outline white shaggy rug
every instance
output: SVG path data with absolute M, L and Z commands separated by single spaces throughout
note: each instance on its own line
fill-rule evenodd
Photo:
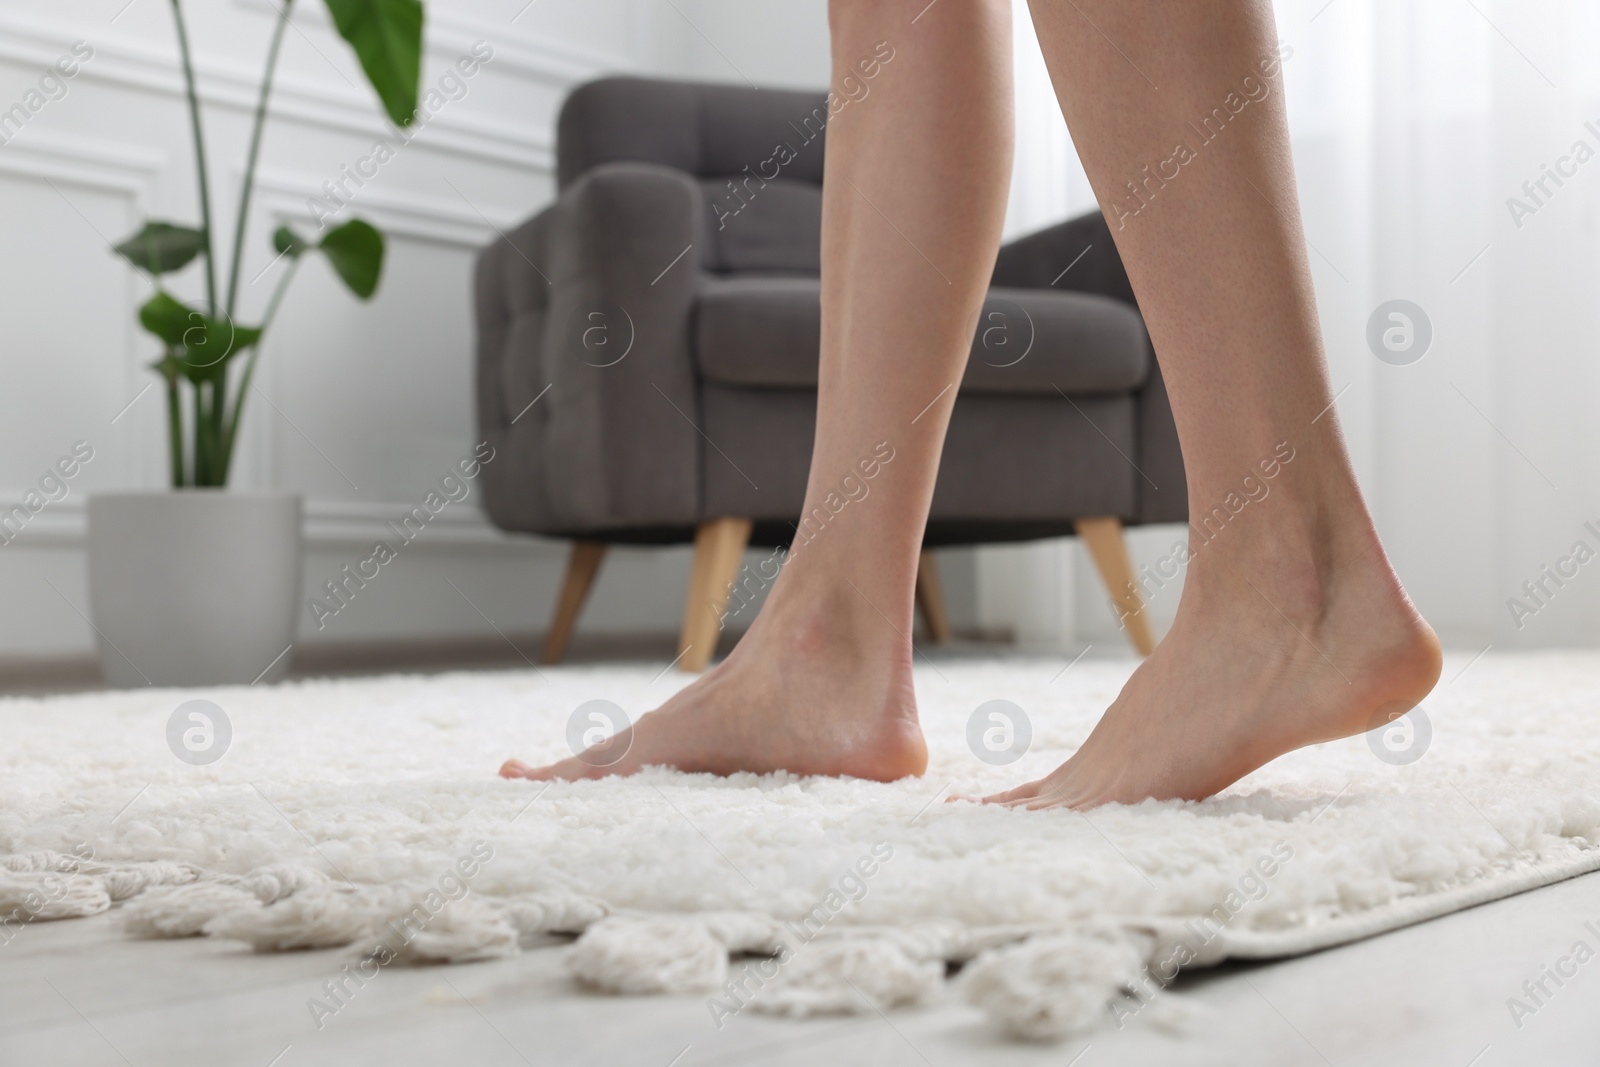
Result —
M 0 702 L 0 942 L 22 923 L 120 910 L 130 936 L 228 936 L 267 950 L 348 945 L 352 976 L 404 961 L 478 959 L 532 950 L 565 952 L 575 980 L 611 993 L 698 992 L 717 1025 L 744 1008 L 795 1015 L 887 1009 L 926 998 L 950 978 L 1012 1034 L 1056 1036 L 1140 1011 L 1180 966 L 1292 954 L 1347 941 L 1600 868 L 1600 656 L 1553 654 L 1455 659 L 1424 708 L 1433 728 L 1426 754 L 1406 766 L 1380 759 L 1362 736 L 1289 755 L 1209 801 L 1038 813 L 939 801 L 950 793 L 982 793 L 1043 774 L 1071 752 L 1124 681 L 1130 662 L 1008 661 L 922 666 L 916 680 L 933 759 L 926 778 L 893 783 L 745 776 L 723 779 L 657 770 L 629 779 L 546 785 L 498 780 L 494 770 L 510 754 L 535 762 L 565 756 L 568 716 L 589 699 L 610 699 L 637 716 L 685 680 L 649 667 L 460 674 L 185 692 L 146 690 Z M 992 699 L 1015 701 L 1032 719 L 1031 748 L 1017 763 L 991 767 L 968 750 L 968 716 Z M 182 762 L 168 745 L 169 718 L 183 701 L 210 698 L 232 724 L 225 756 L 205 766 Z M 336 994 L 313 1013 L 341 1007 Z

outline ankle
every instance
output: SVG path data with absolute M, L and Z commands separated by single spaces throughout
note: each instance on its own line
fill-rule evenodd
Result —
M 1228 523 L 1221 525 L 1215 512 L 1205 514 L 1200 523 L 1190 522 L 1189 568 L 1186 583 L 1202 601 L 1214 594 L 1232 596 L 1243 590 L 1251 596 L 1264 595 L 1279 610 L 1298 620 L 1318 620 L 1340 590 L 1375 580 L 1398 589 L 1368 512 L 1358 494 L 1333 502 L 1325 496 L 1300 494 L 1290 490 L 1262 496 L 1229 513 Z
M 1244 547 L 1266 547 L 1265 542 L 1286 541 L 1285 548 L 1301 557 L 1316 555 L 1323 546 L 1336 549 L 1359 542 L 1359 531 L 1372 525 L 1353 472 L 1341 451 L 1316 447 L 1316 442 L 1281 440 L 1270 448 L 1265 444 L 1237 455 L 1261 455 L 1260 459 L 1248 465 L 1234 460 L 1215 460 L 1205 465 L 1210 469 L 1190 471 L 1189 507 L 1192 542 L 1205 543 L 1226 536 L 1227 542 L 1244 542 Z
M 893 654 L 910 631 L 909 605 L 912 597 L 909 587 L 902 593 L 882 583 L 853 580 L 836 567 L 805 567 L 799 561 L 784 569 L 752 628 L 752 637 L 759 633 L 760 643 L 776 642 L 802 660 L 825 660 L 831 663 L 865 661 Z

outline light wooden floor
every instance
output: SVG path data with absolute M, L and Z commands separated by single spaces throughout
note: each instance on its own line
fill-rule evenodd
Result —
M 1193 1011 L 1176 1034 L 1152 1025 L 1153 1008 L 1120 1031 L 1108 1024 L 1086 1038 L 1046 1047 L 998 1042 L 974 1011 L 952 998 L 922 1010 L 794 1023 L 743 1013 L 718 1032 L 701 998 L 614 998 L 581 994 L 562 975 L 560 947 L 537 948 L 511 960 L 443 968 L 386 968 L 318 1032 L 305 1003 L 349 956 L 332 951 L 253 956 L 237 945 L 207 940 L 137 942 L 120 939 L 112 915 L 26 927 L 0 949 L 0 1063 L 8 1067 L 310 1067 L 314 1065 L 636 1065 L 642 1067 L 766 1064 L 825 1064 L 829 1067 L 943 1067 L 956 1064 L 1078 1066 L 1402 1065 L 1406 1067 L 1558 1067 L 1600 1064 L 1600 958 L 1586 964 L 1518 1031 L 1505 1001 L 1582 938 L 1599 948 L 1583 923 L 1600 919 L 1599 873 L 1340 949 L 1269 965 L 1229 966 L 1183 979 L 1171 1000 Z

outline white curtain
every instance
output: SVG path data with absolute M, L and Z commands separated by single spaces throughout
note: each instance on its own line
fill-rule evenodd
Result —
M 1448 642 L 1463 648 L 1600 644 L 1600 531 L 1600 493 L 1596 293 L 1600 285 L 1600 6 L 1591 0 L 1281 0 L 1275 5 L 1279 38 L 1294 50 L 1283 66 L 1301 202 L 1339 416 L 1386 546 L 1411 595 Z M 985 552 L 979 571 L 992 587 L 979 597 L 991 625 L 1010 612 L 1019 631 L 1047 644 L 1114 637 L 1097 583 L 1074 551 L 1055 545 Z M 1008 237 L 1088 208 L 1094 201 L 1067 139 L 1021 1 L 1017 3 L 1018 149 Z M 1404 366 L 1380 361 L 1367 343 L 1368 322 L 1379 305 L 1398 298 L 1420 306 L 1431 325 L 1432 343 L 1423 358 Z M 1055 579 L 1055 589 L 1027 596 L 1017 571 Z M 1165 547 L 1172 531 L 1148 533 L 1134 542 L 1136 555 Z
M 1311 0 L 1278 4 L 1279 34 L 1297 50 L 1285 68 L 1296 161 L 1322 316 L 1335 390 L 1350 386 L 1338 406 L 1382 535 L 1402 578 L 1425 614 L 1450 642 L 1469 648 L 1593 644 L 1600 636 L 1600 567 L 1578 564 L 1573 549 L 1579 539 L 1600 553 L 1600 538 L 1582 525 L 1597 518 L 1595 316 L 1600 159 L 1600 131 L 1600 75 L 1593 58 L 1600 43 L 1600 5 L 1579 0 L 1420 0 L 1404 3 Z M 1366 322 L 1379 303 L 1402 298 L 1422 306 L 1432 324 L 1432 348 L 1416 363 L 1396 367 L 1379 361 L 1367 346 Z

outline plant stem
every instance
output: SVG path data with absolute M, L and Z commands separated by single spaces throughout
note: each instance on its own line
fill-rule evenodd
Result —
M 214 485 L 223 486 L 226 482 L 226 466 L 221 450 L 224 427 L 224 411 L 227 392 L 227 363 L 225 362 L 217 369 L 217 376 L 210 382 L 209 415 L 211 420 L 208 437 L 211 457 L 210 466 Z
M 225 483 L 231 468 L 231 460 L 244 405 L 263 342 L 259 342 L 247 355 L 245 364 L 222 439 L 220 450 L 221 481 Z M 267 305 L 261 327 L 264 332 L 274 319 L 286 291 L 299 265 L 299 256 L 290 257 L 290 263 L 278 283 Z
M 275 317 L 288 286 L 294 275 L 300 263 L 300 256 L 291 257 L 290 264 L 281 278 L 270 299 L 264 313 L 261 329 L 265 332 Z M 252 354 L 259 350 L 259 344 Z
M 235 309 L 244 242 L 253 190 L 253 181 L 266 118 L 269 98 L 280 48 L 292 11 L 294 0 L 286 0 L 270 42 L 244 175 L 236 224 L 227 294 L 226 310 L 231 319 Z
M 203 230 L 205 239 L 206 277 L 210 315 L 215 319 L 218 309 L 216 279 L 213 251 L 213 238 L 208 173 L 197 90 L 186 29 L 179 0 L 171 0 L 187 93 L 195 151 Z
M 184 440 L 177 374 L 174 370 L 168 369 L 163 372 L 167 387 L 167 405 L 169 429 L 169 441 L 172 488 L 182 488 L 185 483 Z M 168 359 L 175 358 L 175 354 L 169 351 Z
M 193 401 L 194 450 L 192 485 L 198 487 L 210 485 L 207 439 L 208 435 L 204 383 L 192 381 Z

